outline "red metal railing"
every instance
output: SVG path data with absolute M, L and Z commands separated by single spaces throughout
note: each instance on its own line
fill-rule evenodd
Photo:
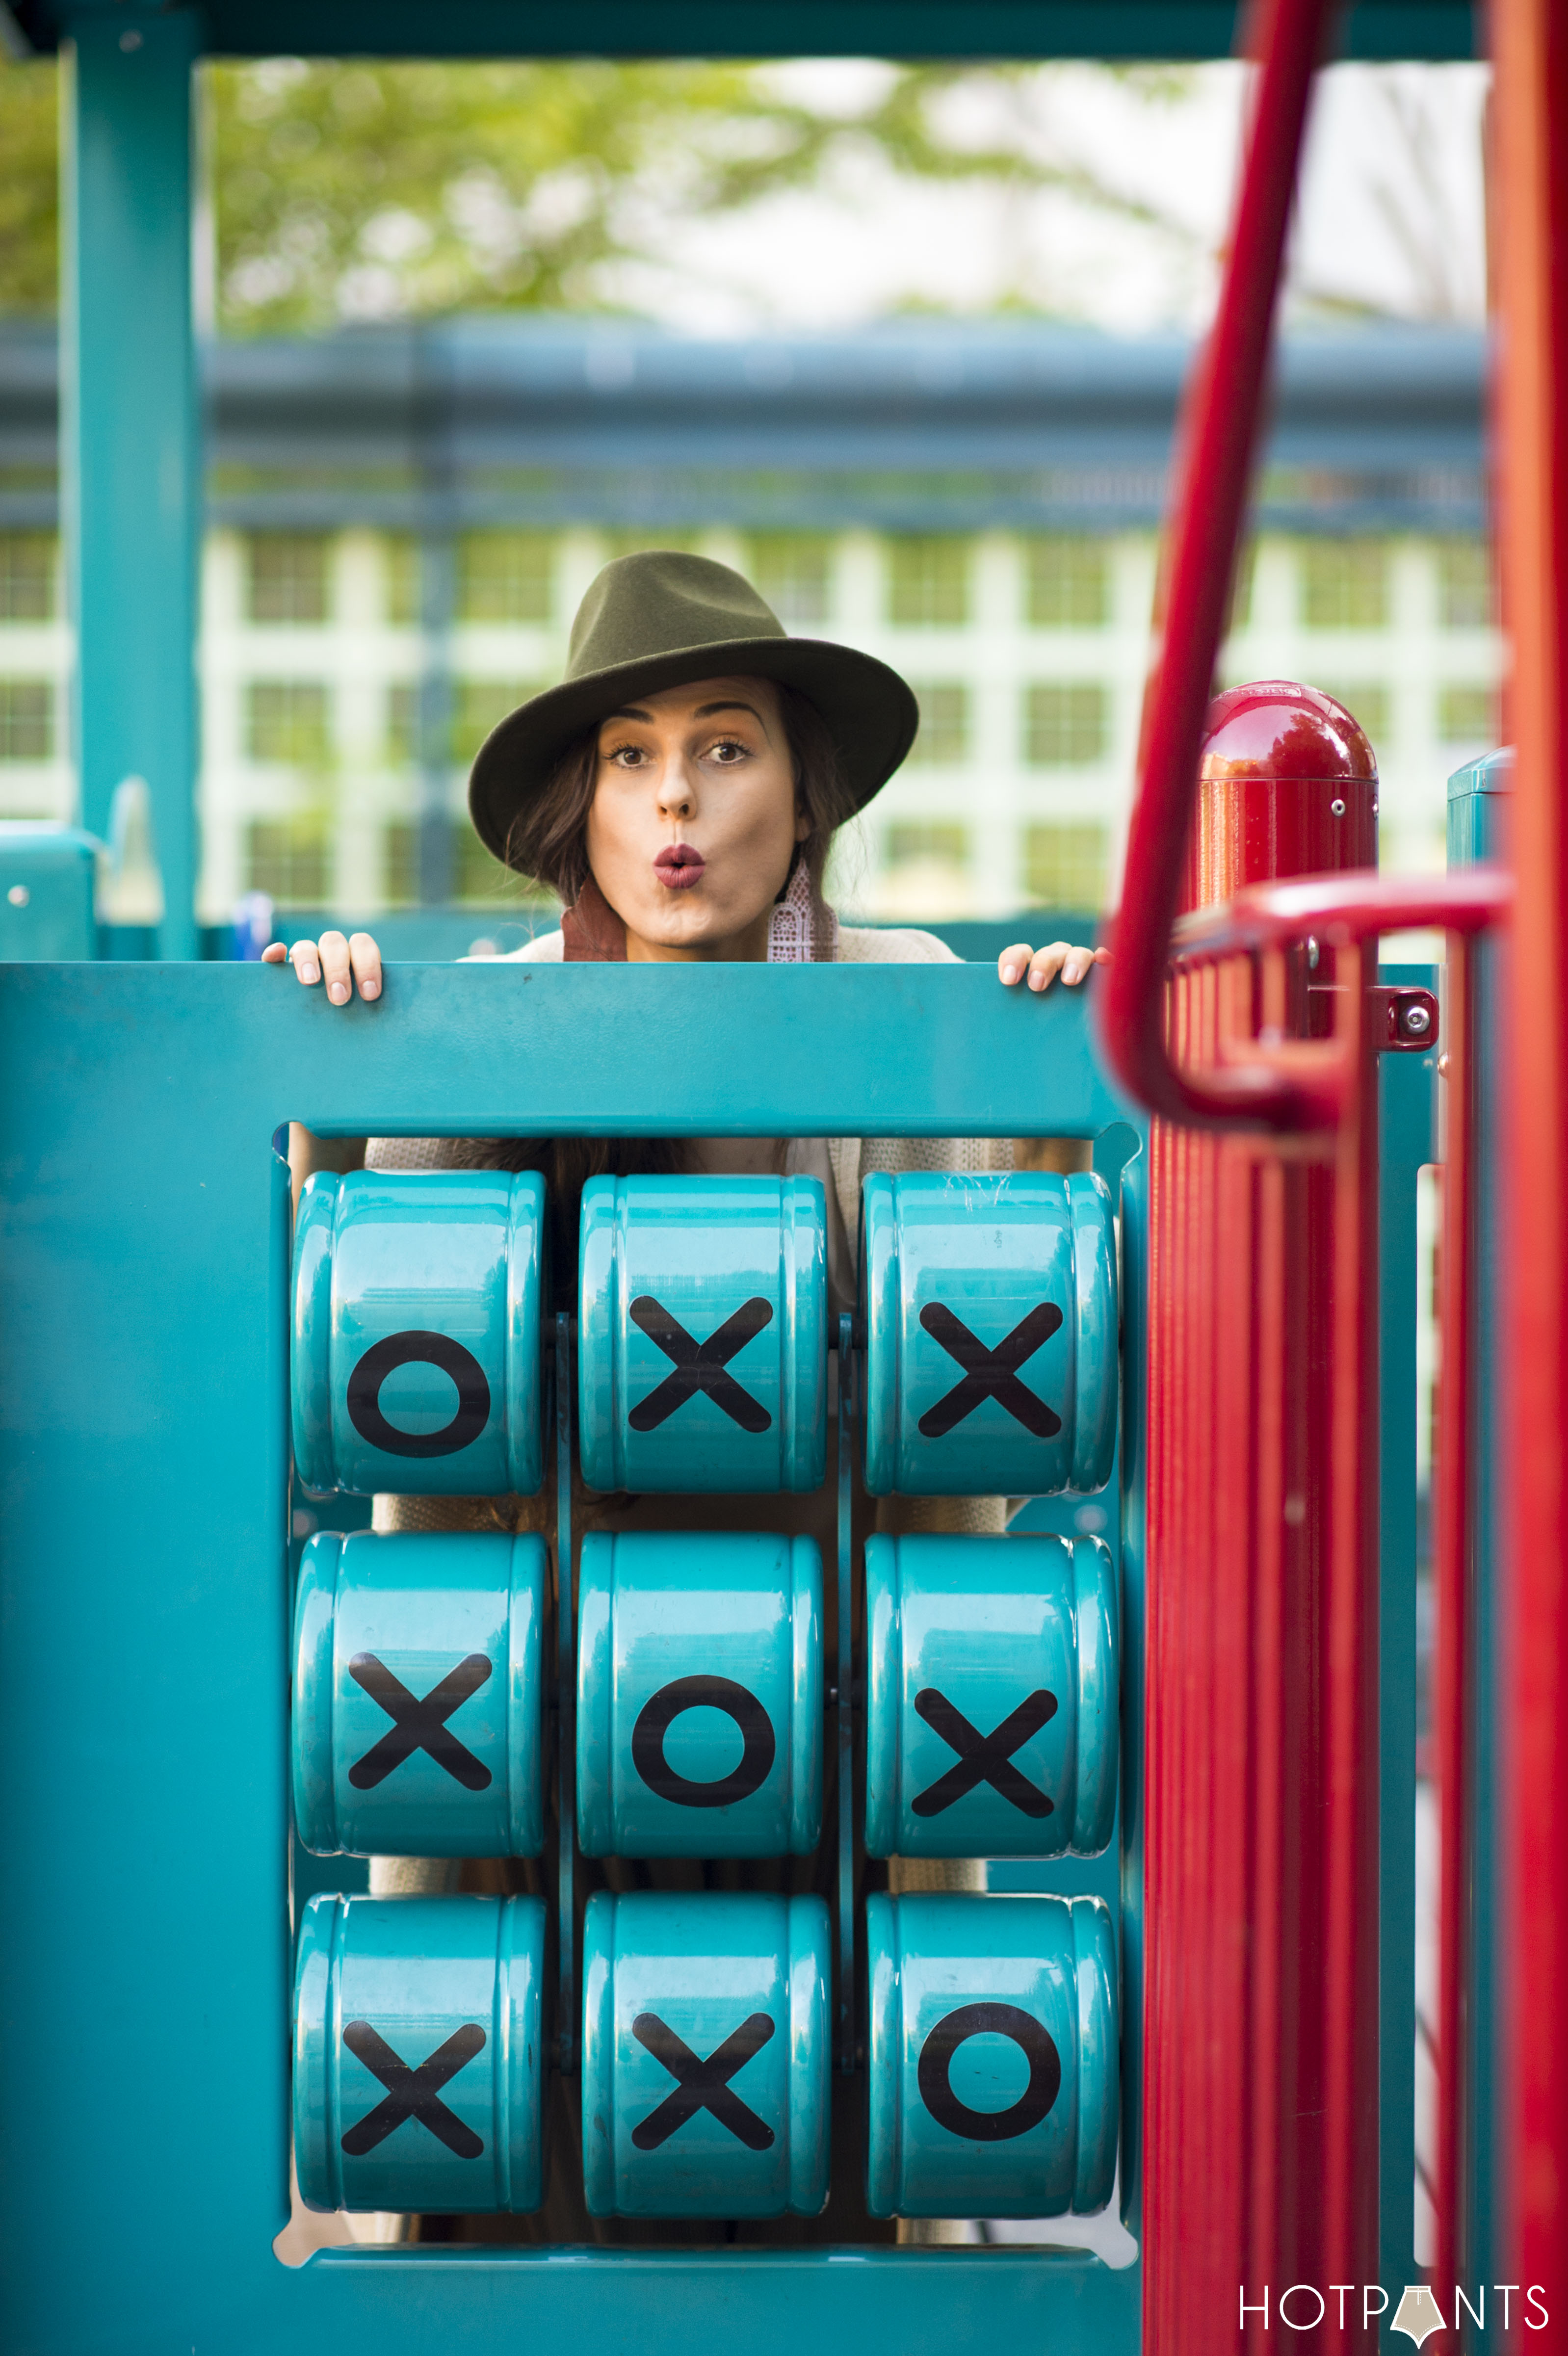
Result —
M 1269 341 L 1311 80 L 1331 12 L 1322 0 L 1276 0 L 1257 13 L 1262 60 L 1216 326 L 1189 388 L 1166 558 L 1162 641 L 1146 702 L 1139 785 L 1101 1019 L 1108 1056 L 1126 1086 L 1157 1114 L 1151 1147 L 1144 2343 L 1162 2356 L 1203 2356 L 1239 2323 L 1246 2344 L 1272 2346 L 1265 2287 L 1377 2281 L 1376 1041 L 1365 1022 L 1378 932 L 1435 924 L 1461 937 L 1497 919 L 1509 901 L 1508 880 L 1483 871 L 1432 881 L 1340 873 L 1245 892 L 1175 926 L 1208 708 L 1262 412 Z M 1441 1550 L 1446 1651 L 1440 1688 L 1444 1858 L 1439 2285 L 1454 2281 L 1463 2006 L 1464 1663 L 1455 1645 L 1468 1620 L 1464 1315 L 1449 1319 Z M 1454 1069 L 1445 1252 L 1451 1309 L 1463 1312 L 1470 1269 L 1462 1057 Z M 1455 940 L 1461 1050 L 1468 1051 L 1464 953 Z M 1311 2291 L 1287 2322 L 1312 2325 Z

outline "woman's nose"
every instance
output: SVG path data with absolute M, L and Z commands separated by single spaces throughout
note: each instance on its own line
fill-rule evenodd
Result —
M 675 759 L 666 764 L 660 776 L 658 798 L 661 813 L 672 817 L 682 817 L 690 814 L 694 798 L 684 760 Z

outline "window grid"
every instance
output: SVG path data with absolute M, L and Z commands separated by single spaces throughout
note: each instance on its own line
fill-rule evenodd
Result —
M 330 835 L 325 816 L 314 813 L 280 819 L 251 820 L 246 830 L 247 889 L 264 893 L 277 906 L 320 906 L 329 904 L 332 894 Z
M 466 819 L 451 819 L 454 886 L 456 902 L 467 905 L 494 905 L 515 902 L 530 896 L 525 880 L 510 872 L 488 851 Z M 382 894 L 389 906 L 419 905 L 419 848 L 421 829 L 417 820 L 393 820 L 382 830 Z
M 1107 688 L 1100 682 L 1038 682 L 1026 689 L 1024 720 L 1024 756 L 1028 766 L 1058 767 L 1089 766 L 1102 760 L 1109 746 L 1110 708 Z
M 788 628 L 824 624 L 830 617 L 832 542 L 828 536 L 817 534 L 753 534 L 746 545 L 747 577 Z
M 914 687 L 919 712 L 919 726 L 907 763 L 913 767 L 961 765 L 968 756 L 970 739 L 970 691 L 964 683 L 921 683 Z
M 276 763 L 305 770 L 322 770 L 330 763 L 329 689 L 323 682 L 293 680 L 251 680 L 245 687 L 245 749 L 249 759 L 260 763 Z
M 1301 616 L 1305 626 L 1316 629 L 1379 629 L 1387 627 L 1390 616 L 1390 570 L 1388 543 L 1377 540 L 1322 539 L 1300 543 Z
M 1031 824 L 1024 830 L 1023 876 L 1026 897 L 1031 905 L 1098 912 L 1103 907 L 1109 862 L 1110 829 L 1100 821 L 1062 821 Z
M 246 612 L 252 623 L 321 625 L 329 619 L 328 541 L 324 534 L 258 532 L 246 536 Z
M 556 545 L 554 535 L 541 532 L 485 530 L 464 533 L 458 541 L 456 598 L 458 619 L 471 622 L 548 623 L 553 614 Z
M 388 766 L 401 770 L 419 766 L 421 759 L 421 687 L 418 681 L 402 681 L 392 683 L 387 691 L 385 739 Z
M 51 680 L 34 679 L 0 679 L 0 763 L 38 763 L 52 760 L 54 751 L 54 691 Z
M 454 682 L 450 752 L 454 764 L 465 767 L 470 765 L 483 741 L 503 718 L 539 691 L 539 683 L 526 680 L 461 679 Z
M 385 542 L 385 576 L 386 619 L 394 626 L 415 626 L 421 621 L 422 586 L 420 550 L 418 541 L 409 534 L 390 535 Z
M 962 626 L 970 620 L 971 544 L 967 540 L 948 535 L 895 537 L 886 542 L 887 616 L 892 625 L 903 626 Z
M 0 531 L 0 623 L 50 622 L 56 616 L 56 541 L 53 534 L 42 532 Z
M 1376 751 L 1389 737 L 1391 723 L 1391 698 L 1387 683 L 1364 681 L 1347 684 L 1335 683 L 1325 686 L 1322 691 L 1342 704 L 1356 721 Z
M 1487 627 L 1493 620 L 1493 586 L 1489 549 L 1483 541 L 1465 539 L 1442 541 L 1438 552 L 1439 611 L 1443 628 Z
M 1043 627 L 1104 627 L 1111 620 L 1109 552 L 1102 541 L 1048 534 L 1030 540 L 1026 552 L 1026 614 L 1030 626 Z
M 1438 734 L 1441 742 L 1452 744 L 1495 744 L 1497 732 L 1496 698 L 1493 690 L 1486 685 L 1462 684 L 1442 688 L 1438 701 Z
M 940 820 L 907 820 L 890 823 L 885 836 L 885 864 L 890 869 L 927 863 L 967 872 L 972 857 L 972 830 L 961 822 Z

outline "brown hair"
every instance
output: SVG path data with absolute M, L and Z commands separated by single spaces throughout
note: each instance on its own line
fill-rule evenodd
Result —
M 517 813 L 507 833 L 506 864 L 552 889 L 568 907 L 575 903 L 590 875 L 586 844 L 588 817 L 596 790 L 598 723 L 577 738 L 557 764 L 544 790 Z M 798 806 L 810 823 L 800 851 L 819 887 L 833 833 L 854 811 L 854 801 L 842 776 L 835 746 L 818 709 L 795 688 L 774 681 L 794 772 Z

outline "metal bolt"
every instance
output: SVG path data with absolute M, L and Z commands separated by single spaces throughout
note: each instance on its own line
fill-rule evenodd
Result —
M 1424 1036 L 1431 1028 L 1431 1013 L 1428 1008 L 1418 1001 L 1406 1006 L 1402 1013 L 1402 1027 L 1407 1035 L 1419 1038 Z
M 143 46 L 143 35 L 138 31 L 132 29 L 122 34 L 119 39 L 119 47 L 122 52 L 128 54 L 135 52 Z
M 1345 814 L 1347 805 L 1343 798 L 1336 798 L 1331 803 L 1331 809 L 1333 816 L 1341 817 Z
M 1371 810 L 1373 815 L 1377 815 L 1380 808 L 1380 803 L 1378 798 L 1374 798 L 1371 804 Z
M 9 904 L 18 908 L 24 908 L 30 904 L 30 890 L 26 884 L 17 884 L 8 888 L 6 895 Z

